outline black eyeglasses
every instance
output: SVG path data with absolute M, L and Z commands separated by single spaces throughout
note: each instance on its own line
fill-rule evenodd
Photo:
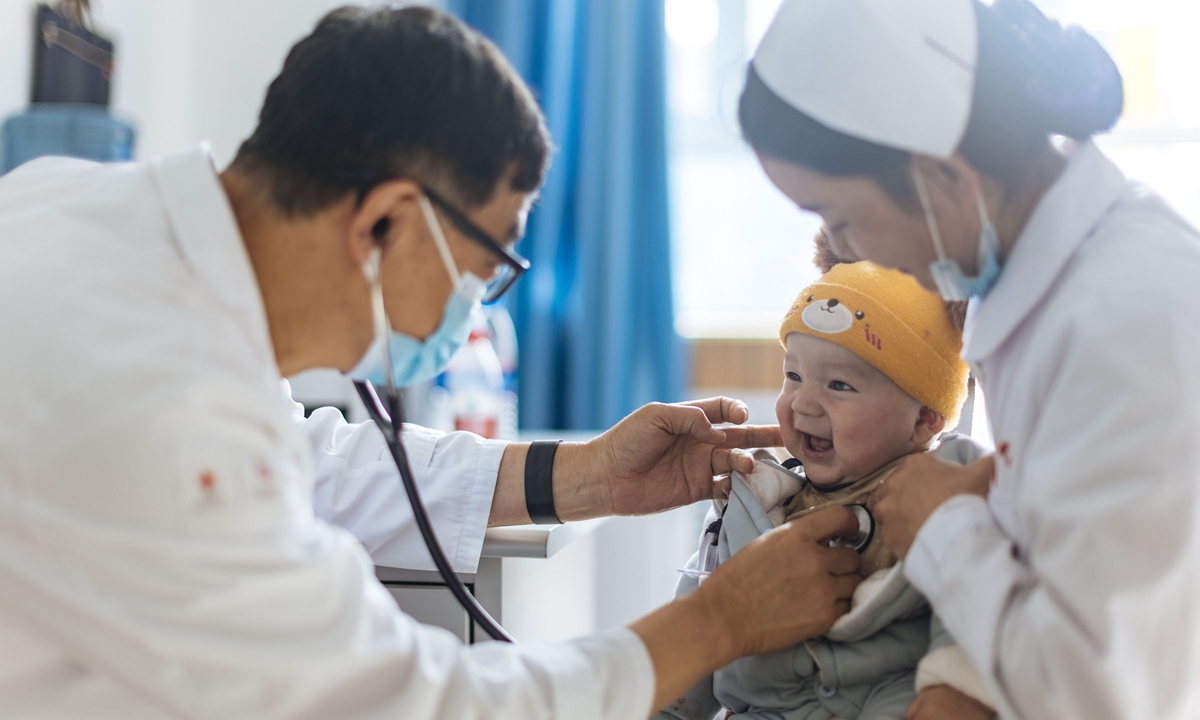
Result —
M 496 302 L 523 276 L 530 266 L 530 261 L 514 251 L 509 250 L 466 217 L 464 213 L 422 183 L 422 189 L 431 202 L 435 206 L 468 238 L 483 247 L 503 263 L 496 274 L 486 282 L 482 302 L 488 304 Z M 355 173 L 338 173 L 339 179 L 357 185 L 357 201 L 360 205 L 372 188 L 389 178 L 388 176 L 366 175 Z
M 482 302 L 493 303 L 505 294 L 522 276 L 530 267 L 531 262 L 514 251 L 510 251 L 471 221 L 459 210 L 423 184 L 422 188 L 432 204 L 438 208 L 466 237 L 483 247 L 503 263 L 495 274 L 486 284 Z

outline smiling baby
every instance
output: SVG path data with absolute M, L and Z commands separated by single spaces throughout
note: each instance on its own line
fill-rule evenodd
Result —
M 929 653 L 953 642 L 943 631 L 935 630 L 932 643 L 928 603 L 904 579 L 901 566 L 883 544 L 865 502 L 907 454 L 929 451 L 963 464 L 979 457 L 983 450 L 966 438 L 941 435 L 946 428 L 955 426 L 965 397 L 968 368 L 959 357 L 962 341 L 957 309 L 923 288 L 910 276 L 865 262 L 836 264 L 798 296 L 781 324 L 780 339 L 787 349 L 776 412 L 788 458 L 782 463 L 764 450 L 750 475 L 734 474 L 729 500 L 714 502 L 702 543 L 676 593 L 693 590 L 705 573 L 698 558 L 708 555 L 724 561 L 760 535 L 785 522 L 832 505 L 847 505 L 859 518 L 860 534 L 848 543 L 862 554 L 861 582 L 850 610 L 823 636 L 779 652 L 736 660 L 666 708 L 662 718 L 707 719 L 724 707 L 736 718 L 786 720 L 900 720 L 916 692 L 917 665 Z M 971 685 L 972 677 L 959 681 L 935 670 L 940 682 Z

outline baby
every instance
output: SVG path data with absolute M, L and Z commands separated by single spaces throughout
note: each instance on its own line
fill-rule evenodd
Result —
M 907 454 L 929 451 L 963 464 L 978 459 L 983 450 L 966 438 L 940 435 L 955 424 L 966 395 L 967 367 L 961 359 L 961 323 L 944 301 L 905 274 L 863 262 L 832 265 L 818 282 L 802 291 L 782 322 L 779 336 L 786 349 L 783 386 L 775 408 L 789 459 L 781 463 L 765 450 L 750 475 L 734 474 L 730 499 L 713 503 L 700 549 L 677 587 L 677 597 L 694 589 L 715 561 L 723 561 L 762 534 L 783 523 L 831 505 L 847 505 L 860 519 L 859 538 L 845 542 L 861 552 L 863 581 L 856 591 L 851 608 L 824 636 L 776 653 L 742 658 L 706 679 L 665 709 L 659 719 L 707 720 L 724 707 L 734 718 L 784 720 L 900 720 L 916 693 L 919 662 L 925 685 L 947 683 L 986 702 L 979 683 L 935 618 L 932 640 L 929 605 L 903 578 L 902 568 L 881 541 L 865 501 Z

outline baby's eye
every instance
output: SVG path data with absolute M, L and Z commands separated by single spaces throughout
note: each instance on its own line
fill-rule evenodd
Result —
M 829 384 L 829 389 L 837 391 L 852 391 L 855 389 L 850 385 L 842 381 L 833 380 Z
M 795 382 L 801 382 L 801 377 L 797 373 L 788 371 L 785 374 L 786 379 Z

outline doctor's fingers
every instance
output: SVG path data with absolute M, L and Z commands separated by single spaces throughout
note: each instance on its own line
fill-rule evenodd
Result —
M 754 463 L 754 458 L 747 450 L 737 449 L 714 448 L 711 453 L 711 467 L 713 476 L 727 475 L 734 471 L 747 474 L 753 471 Z
M 717 397 L 709 398 L 681 403 L 682 405 L 700 408 L 705 414 L 709 421 L 715 424 L 724 423 L 740 424 L 746 422 L 749 415 L 747 406 L 744 402 L 728 397 L 719 396 Z
M 827 552 L 822 551 L 823 561 L 826 568 L 832 575 L 845 577 L 849 582 L 849 590 L 851 594 L 861 579 L 857 573 L 861 563 L 861 555 L 852 548 L 842 547 L 827 548 Z
M 715 428 L 702 409 L 693 405 L 683 404 L 650 403 L 640 408 L 619 423 L 614 429 L 629 430 L 631 434 L 624 434 L 623 442 L 627 444 L 639 435 L 644 436 L 648 433 L 662 438 L 664 433 L 668 436 L 688 436 L 699 442 L 718 446 L 726 440 L 726 433 L 722 430 Z
M 858 520 L 854 513 L 844 506 L 834 506 L 819 511 L 793 521 L 784 526 L 795 528 L 795 532 L 801 533 L 822 546 L 827 546 L 829 541 L 837 537 L 843 537 L 850 539 L 857 537 L 859 530 Z
M 783 447 L 783 441 L 779 425 L 751 425 L 747 426 L 728 427 L 722 428 L 727 436 L 721 446 L 729 448 L 758 448 Z

